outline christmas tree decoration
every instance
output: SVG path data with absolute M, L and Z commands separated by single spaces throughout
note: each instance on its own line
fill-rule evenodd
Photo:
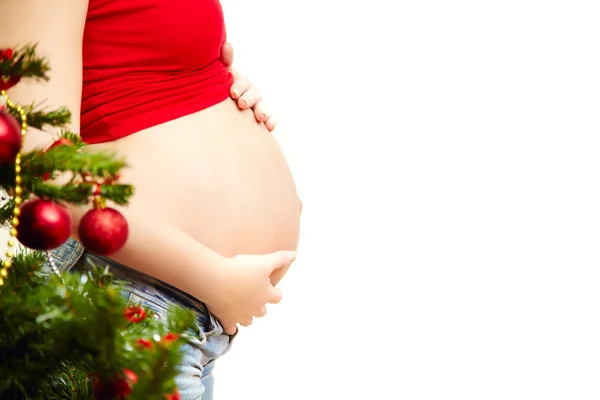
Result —
M 87 212 L 81 220 L 78 233 L 81 243 L 92 252 L 102 255 L 112 255 L 123 247 L 128 237 L 128 225 L 126 220 L 120 212 L 112 208 L 106 208 L 104 200 L 101 196 L 97 196 L 94 200 L 94 209 Z
M 5 111 L 0 110 L 0 163 L 10 163 L 14 162 L 16 157 L 20 150 L 22 145 L 22 137 L 20 124 L 17 121 L 12 115 Z
M 20 220 L 17 230 L 17 238 L 21 244 L 31 249 L 46 251 L 57 248 L 68 240 L 71 234 L 72 223 L 70 215 L 64 207 L 52 201 L 39 199 L 35 199 L 29 201 L 23 205 L 20 210 Z
M 21 165 L 22 160 L 21 155 L 22 138 L 26 133 L 28 127 L 27 123 L 26 112 L 21 106 L 14 104 L 6 94 L 5 90 L 1 90 L 0 96 L 4 97 L 8 110 L 12 110 L 17 113 L 21 121 L 21 125 L 19 131 L 18 148 L 13 148 L 14 143 L 0 143 L 0 154 L 8 155 L 10 153 L 16 153 L 14 157 L 10 161 L 15 164 L 11 166 L 7 159 L 4 163 L 0 161 L 14 175 L 14 202 L 7 204 L 12 206 L 12 216 L 8 215 L 11 220 L 11 229 L 10 233 L 11 237 L 17 237 L 17 226 L 19 225 L 20 207 L 22 200 L 23 190 L 22 186 Z M 11 238 L 7 244 L 8 250 L 6 254 L 7 258 L 2 263 L 2 269 L 0 269 L 0 286 L 2 286 L 11 266 L 11 262 L 10 258 L 13 254 L 12 251 L 15 244 L 15 240 Z M 10 56 L 12 60 L 13 54 L 11 49 Z M 13 127 L 13 135 L 14 137 L 14 125 Z M 4 115 L 1 110 L 0 114 Z M 7 120 L 11 118 L 7 117 Z
M 48 80 L 49 65 L 36 55 L 35 46 L 28 45 L 17 49 L 0 49 L 0 98 L 6 105 L 0 112 L 0 185 L 8 195 L 0 205 L 0 224 L 10 225 L 9 250 L 0 265 L 0 400 L 40 399 L 105 400 L 176 400 L 181 398 L 175 383 L 182 345 L 189 343 L 196 328 L 196 316 L 190 311 L 176 306 L 158 320 L 152 311 L 139 306 L 127 307 L 122 284 L 115 282 L 108 268 L 102 265 L 93 265 L 85 272 L 59 273 L 48 250 L 58 247 L 70 236 L 72 227 L 69 207 L 95 205 L 84 217 L 79 229 L 85 247 L 100 254 L 112 254 L 125 244 L 128 234 L 127 220 L 120 213 L 106 204 L 126 205 L 133 194 L 133 187 L 119 182 L 119 173 L 126 163 L 108 154 L 89 152 L 77 134 L 64 129 L 68 125 L 71 114 L 65 107 L 49 111 L 39 110 L 33 105 L 14 104 L 5 91 L 24 79 Z M 22 152 L 23 137 L 30 126 L 39 129 L 50 127 L 62 128 L 60 137 L 47 148 Z M 67 174 L 68 180 L 52 180 Z M 47 264 L 53 265 L 54 272 L 48 273 Z
M 21 76 L 17 74 L 8 75 L 0 74 L 0 90 L 7 90 L 17 84 L 20 80 Z M 13 61 L 14 53 L 12 49 L 8 48 L 0 51 L 0 67 L 3 67 L 5 64 L 9 66 L 11 65 Z M 1 70 L 9 68 L 0 68 L 0 72 Z

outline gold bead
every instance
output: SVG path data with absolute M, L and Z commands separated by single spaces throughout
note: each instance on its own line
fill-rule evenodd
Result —
M 10 259 L 5 259 L 3 262 L 4 268 L 7 269 L 11 267 L 12 265 L 12 263 Z
M 15 207 L 13 211 L 13 212 L 15 216 L 19 216 L 21 213 L 21 212 L 20 208 Z
M 8 241 L 8 245 L 9 247 L 13 247 L 15 244 L 14 239 L 13 241 L 12 239 Z
M 18 161 L 16 166 L 15 167 L 15 171 L 16 173 L 20 173 L 21 172 L 21 168 L 20 165 L 18 165 L 20 162 L 21 161 L 17 159 Z
M 16 237 L 18 233 L 17 229 L 13 228 L 12 228 L 10 232 L 10 235 L 14 237 Z
M 5 269 L 1 269 L 3 270 L 0 270 L 0 275 L 4 277 L 6 277 L 8 273 L 9 272 Z
M 16 164 L 20 164 L 21 162 L 21 153 L 18 153 L 16 157 L 15 162 Z
M 15 216 L 12 220 L 12 224 L 14 228 L 15 227 L 19 225 L 19 219 L 16 217 Z
M 1 287 L 4 283 L 4 281 L 1 277 L 0 279 L 0 285 Z
M 22 198 L 18 196 L 16 197 L 15 197 L 14 201 L 16 205 L 20 205 L 22 202 Z
M 15 178 L 15 182 L 18 184 L 20 184 L 22 181 L 22 179 L 20 175 L 17 175 Z
M 17 195 L 21 195 L 22 193 L 22 189 L 21 187 L 17 185 L 15 188 L 15 194 Z
M 6 257 L 10 257 L 9 258 L 13 257 L 13 254 L 9 251 L 6 252 Z

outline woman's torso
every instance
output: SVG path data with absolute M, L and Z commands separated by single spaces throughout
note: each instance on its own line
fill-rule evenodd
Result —
M 113 150 L 126 159 L 129 166 L 122 174 L 121 180 L 135 186 L 136 192 L 127 208 L 157 221 L 157 229 L 163 224 L 171 224 L 224 255 L 266 253 L 281 249 L 295 249 L 298 241 L 301 206 L 289 168 L 276 141 L 263 125 L 256 122 L 251 111 L 240 111 L 228 95 L 229 75 L 219 63 L 220 47 L 225 38 L 222 12 L 218 0 L 125 0 L 118 2 L 91 0 L 84 38 L 84 83 L 82 103 L 82 137 L 87 131 L 116 132 L 117 140 L 90 145 L 89 150 Z M 197 108 L 194 112 L 179 112 L 182 107 Z M 200 103 L 207 99 L 213 103 L 207 109 Z M 130 130 L 123 136 L 119 129 L 125 126 Z
M 255 122 L 251 111 L 241 112 L 232 100 L 225 101 L 207 109 L 145 130 L 112 142 L 90 145 L 89 149 L 114 151 L 126 158 L 129 167 L 121 173 L 121 181 L 133 184 L 136 191 L 127 207 L 138 212 L 146 212 L 149 218 L 176 226 L 199 241 L 226 256 L 238 254 L 267 253 L 282 249 L 293 249 L 297 247 L 301 206 L 290 170 L 276 141 L 263 125 Z

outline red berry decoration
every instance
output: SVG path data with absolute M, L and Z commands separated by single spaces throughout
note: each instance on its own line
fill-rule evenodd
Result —
M 127 320 L 133 323 L 136 323 L 141 321 L 145 319 L 146 317 L 146 312 L 142 307 L 138 306 L 133 306 L 131 307 L 127 307 L 124 311 L 124 315 Z
M 153 346 L 151 341 L 147 339 L 141 338 L 136 340 L 136 344 L 141 348 L 144 349 L 151 349 Z
M 40 199 L 36 199 L 26 202 L 20 209 L 20 213 L 17 237 L 18 241 L 25 246 L 32 249 L 44 251 L 53 249 L 58 247 L 67 241 L 71 233 L 72 224 L 70 215 L 64 207 L 52 201 Z
M 105 207 L 103 199 L 97 197 L 94 202 L 94 209 L 87 212 L 81 220 L 78 232 L 81 243 L 90 251 L 97 254 L 108 256 L 120 250 L 124 245 L 128 237 L 128 225 L 126 220 L 121 213 L 114 209 Z
M 14 117 L 5 111 L 0 111 L 0 163 L 9 163 L 14 162 L 16 157 L 20 150 L 22 145 L 22 137 L 20 125 Z
M 168 345 L 178 340 L 180 336 L 179 334 L 173 333 L 167 333 L 163 338 L 164 343 Z

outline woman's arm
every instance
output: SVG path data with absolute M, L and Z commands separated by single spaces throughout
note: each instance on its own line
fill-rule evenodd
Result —
M 296 253 L 279 252 L 268 255 L 225 258 L 178 230 L 167 226 L 157 227 L 158 221 L 149 220 L 144 210 L 137 210 L 137 214 L 129 210 L 127 214 L 130 231 L 130 238 L 124 247 L 114 258 L 142 272 L 153 276 L 185 291 L 208 304 L 229 333 L 235 331 L 236 323 L 250 323 L 252 316 L 263 316 L 265 303 L 279 301 L 280 293 L 269 283 L 269 276 L 275 269 L 291 264 Z M 12 100 L 20 104 L 43 101 L 45 106 L 51 108 L 66 106 L 72 113 L 72 122 L 68 128 L 74 132 L 79 132 L 79 122 L 82 80 L 82 41 L 88 4 L 88 0 L 0 0 L 0 14 L 3 20 L 0 26 L 0 48 L 38 43 L 38 54 L 47 58 L 51 67 L 50 82 L 23 81 L 8 92 Z M 30 128 L 25 139 L 25 151 L 46 146 L 55 139 L 55 132 L 44 132 Z M 70 207 L 74 220 L 78 221 L 86 210 Z
M 23 81 L 8 92 L 12 100 L 21 104 L 28 104 L 34 101 L 44 101 L 45 106 L 55 108 L 66 105 L 72 113 L 72 121 L 69 127 L 73 132 L 79 132 L 79 125 L 82 79 L 82 43 L 88 0 L 0 0 L 0 14 L 5 22 L 0 27 L 0 47 L 11 47 L 17 44 L 39 43 L 37 49 L 40 55 L 48 59 L 51 69 L 48 82 Z M 215 270 L 213 266 L 219 263 L 219 255 L 199 243 L 194 244 L 197 249 L 194 253 L 193 267 L 186 257 L 189 252 L 190 241 L 181 240 L 189 247 L 187 251 L 176 250 L 172 238 L 180 239 L 176 233 L 148 226 L 147 219 L 131 217 L 128 221 L 132 235 L 122 252 L 131 262 L 130 266 L 189 292 L 200 299 L 205 300 L 204 292 L 211 289 L 202 285 L 203 282 L 212 282 L 211 277 Z M 56 132 L 45 132 L 35 129 L 29 129 L 25 138 L 27 150 L 34 148 L 47 147 L 55 138 Z M 69 207 L 75 221 L 79 221 L 87 209 Z M 204 279 L 189 279 L 191 273 L 204 273 Z

